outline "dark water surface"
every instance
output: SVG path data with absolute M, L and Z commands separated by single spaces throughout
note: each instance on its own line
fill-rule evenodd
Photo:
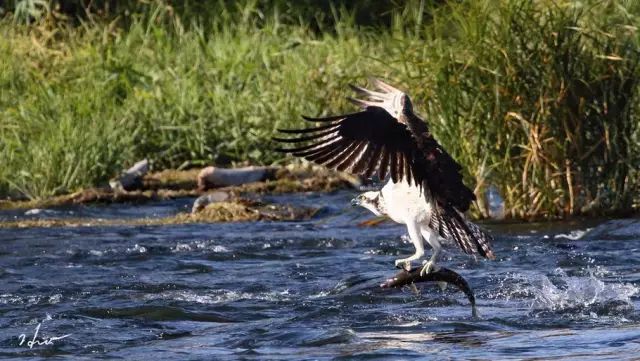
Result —
M 12 229 L 0 229 L 0 358 L 49 357 L 82 359 L 179 360 L 214 359 L 567 359 L 640 359 L 640 321 L 638 292 L 640 284 L 640 220 L 620 220 L 582 224 L 512 225 L 489 226 L 495 235 L 496 261 L 475 261 L 450 247 L 439 263 L 460 272 L 470 283 L 478 300 L 480 319 L 473 319 L 465 295 L 451 288 L 443 291 L 434 285 L 419 285 L 421 291 L 380 289 L 377 284 L 395 273 L 392 260 L 413 252 L 402 226 L 386 223 L 374 228 L 356 227 L 357 223 L 370 218 L 367 211 L 348 207 L 351 192 L 331 195 L 293 195 L 274 199 L 284 202 L 301 202 L 324 207 L 314 220 L 305 222 L 213 224 Z M 3 213 L 0 218 L 75 217 L 120 218 L 166 216 L 189 208 L 189 200 L 137 206 L 82 207 L 43 211 Z M 26 346 L 40 323 L 38 340 L 71 335 L 47 345 Z M 26 341 L 20 346 L 19 334 L 25 334 Z

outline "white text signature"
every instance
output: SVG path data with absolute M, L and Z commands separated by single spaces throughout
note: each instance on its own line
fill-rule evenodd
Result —
M 26 344 L 31 350 L 35 346 L 52 345 L 54 341 L 63 339 L 67 337 L 71 336 L 71 334 L 67 334 L 62 336 L 45 338 L 38 340 L 38 334 L 41 326 L 41 322 L 37 325 L 32 339 L 28 341 L 26 339 L 26 335 L 22 333 L 19 337 L 20 341 L 19 346 L 22 346 L 26 340 Z

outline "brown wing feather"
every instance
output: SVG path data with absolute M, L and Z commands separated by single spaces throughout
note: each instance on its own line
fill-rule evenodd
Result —
M 397 168 L 397 157 L 396 152 L 389 152 L 389 165 L 391 177 L 394 183 L 398 183 L 399 180 Z
M 385 179 L 387 174 L 388 169 L 389 157 L 389 153 L 386 148 L 383 148 L 380 158 L 380 163 L 379 167 L 378 176 L 381 180 Z
M 353 167 L 358 161 L 362 153 L 362 150 L 368 145 L 361 141 L 357 145 L 348 157 L 345 158 L 344 161 L 337 165 L 336 169 L 340 171 L 344 171 L 350 168 L 353 169 Z
M 320 126 L 302 129 L 294 129 L 280 130 L 283 134 L 292 134 L 297 136 L 289 138 L 283 138 L 277 137 L 273 139 L 279 142 L 293 144 L 293 148 L 281 148 L 277 151 L 292 153 L 328 167 L 341 170 L 351 169 L 354 173 L 369 176 L 377 171 L 379 178 L 384 179 L 389 173 L 395 182 L 402 180 L 403 176 L 411 174 L 416 184 L 421 184 L 425 177 L 423 170 L 412 167 L 420 164 L 414 160 L 414 154 L 419 154 L 417 145 L 406 125 L 399 122 L 382 108 L 375 106 L 369 106 L 363 111 L 344 115 L 325 118 L 316 118 L 304 117 L 307 121 L 324 123 Z M 405 168 L 405 161 L 411 168 L 408 172 Z
M 469 208 L 471 204 L 476 198 L 473 192 L 469 188 L 464 185 L 461 171 L 462 167 L 451 157 L 435 139 L 429 130 L 425 122 L 413 114 L 409 116 L 403 116 L 403 121 L 406 122 L 419 151 L 422 156 L 413 158 L 424 170 L 427 186 L 440 205 L 445 206 L 451 205 L 461 212 L 466 212 Z
M 373 150 L 369 156 L 369 160 L 367 163 L 366 167 L 363 171 L 364 173 L 359 172 L 356 174 L 362 174 L 368 178 L 374 174 L 378 164 L 383 147 L 378 144 L 372 144 Z
M 353 141 L 348 147 L 338 154 L 331 160 L 324 165 L 330 168 L 336 168 L 344 161 L 349 159 L 353 152 L 357 147 L 360 143 L 357 141 Z
M 360 174 L 366 171 L 366 168 L 374 151 L 375 146 L 364 142 L 362 144 L 364 148 L 361 154 L 358 159 L 354 162 L 351 170 L 353 173 Z

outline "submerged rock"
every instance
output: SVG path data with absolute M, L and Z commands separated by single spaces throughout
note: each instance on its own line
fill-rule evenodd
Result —
M 213 203 L 228 201 L 231 197 L 230 193 L 222 191 L 216 191 L 211 193 L 201 196 L 196 199 L 192 208 L 192 213 L 198 212 L 202 210 L 210 204 Z
M 199 211 L 194 212 L 190 214 L 181 214 L 176 217 L 185 221 L 200 222 L 219 222 L 252 221 L 266 220 L 277 221 L 292 221 L 309 219 L 317 213 L 318 209 L 314 208 L 291 206 L 293 205 L 273 204 L 269 204 L 257 201 L 242 199 L 238 199 L 233 201 L 220 201 L 208 204 Z

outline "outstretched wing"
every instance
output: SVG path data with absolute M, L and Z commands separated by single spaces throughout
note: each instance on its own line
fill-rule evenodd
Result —
M 323 124 L 316 127 L 304 129 L 279 129 L 281 133 L 298 135 L 293 138 L 272 138 L 279 142 L 292 144 L 293 148 L 281 148 L 276 151 L 289 153 L 340 171 L 346 171 L 368 177 L 377 173 L 381 180 L 389 174 L 395 183 L 404 178 L 421 186 L 426 177 L 423 159 L 415 141 L 406 125 L 400 123 L 383 108 L 375 106 L 368 106 L 361 112 L 324 118 L 314 118 L 304 117 L 306 121 Z

